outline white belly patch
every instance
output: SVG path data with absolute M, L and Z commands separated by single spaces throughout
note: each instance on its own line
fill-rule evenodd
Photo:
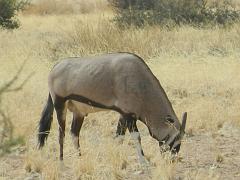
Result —
M 67 108 L 72 112 L 77 112 L 83 115 L 84 116 L 85 116 L 90 113 L 93 113 L 101 111 L 107 111 L 108 109 L 97 108 L 90 105 L 89 105 L 82 103 L 81 103 L 77 101 L 69 100 L 67 103 Z

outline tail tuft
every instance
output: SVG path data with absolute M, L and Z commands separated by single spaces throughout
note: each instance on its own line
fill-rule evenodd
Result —
M 42 112 L 41 118 L 39 123 L 39 127 L 38 138 L 39 149 L 43 147 L 45 142 L 47 138 L 49 133 L 50 133 L 51 124 L 53 119 L 53 115 L 54 107 L 52 99 L 50 94 L 49 94 L 47 102 Z

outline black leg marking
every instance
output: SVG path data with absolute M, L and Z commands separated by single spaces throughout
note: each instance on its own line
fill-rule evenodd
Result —
M 118 122 L 116 134 L 116 137 L 120 135 L 125 135 L 127 127 L 127 121 L 128 120 L 124 119 L 125 118 L 121 115 Z
M 131 135 L 133 133 L 138 133 L 137 139 L 139 143 L 140 147 L 137 148 L 140 148 L 141 155 L 144 156 L 144 155 L 141 145 L 141 138 L 139 132 L 139 131 L 136 124 L 136 120 L 133 116 L 132 114 L 130 115 L 125 116 L 125 118 L 127 122 L 127 127 Z
M 62 98 L 57 96 L 55 100 L 54 105 L 56 111 L 59 127 L 59 137 L 60 153 L 60 160 L 63 160 L 63 145 L 65 134 L 65 127 L 66 115 L 65 100 Z
M 80 131 L 83 123 L 84 117 L 80 115 L 76 114 L 78 113 L 73 113 L 73 118 L 71 126 L 71 132 L 73 136 L 73 142 L 75 146 L 79 151 L 79 155 L 81 155 L 80 149 L 79 138 Z

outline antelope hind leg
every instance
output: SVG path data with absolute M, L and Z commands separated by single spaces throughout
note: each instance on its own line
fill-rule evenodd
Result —
M 83 124 L 84 116 L 80 115 L 79 114 L 74 112 L 73 114 L 73 118 L 71 126 L 71 130 L 73 143 L 75 147 L 79 152 L 79 157 L 81 154 L 79 140 L 79 136 L 82 125 Z
M 59 127 L 59 137 L 60 153 L 60 160 L 63 160 L 63 146 L 65 134 L 65 127 L 66 117 L 66 113 L 67 109 L 66 108 L 65 101 L 60 97 L 56 97 L 55 101 L 54 102 L 54 106 L 56 111 Z

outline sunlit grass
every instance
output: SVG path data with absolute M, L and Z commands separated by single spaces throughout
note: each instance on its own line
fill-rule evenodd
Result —
M 109 112 L 102 112 L 98 114 L 93 114 L 86 118 L 81 132 L 80 143 L 83 156 L 79 158 L 68 134 L 72 116 L 68 114 L 66 139 L 64 149 L 64 166 L 58 164 L 58 138 L 57 123 L 55 115 L 51 133 L 46 146 L 41 153 L 35 150 L 36 144 L 37 126 L 43 106 L 47 98 L 48 93 L 47 80 L 48 74 L 53 65 L 61 58 L 72 56 L 85 56 L 118 51 L 128 51 L 136 53 L 144 58 L 161 83 L 173 105 L 179 118 L 185 110 L 189 114 L 186 133 L 193 134 L 203 131 L 216 132 L 226 121 L 237 127 L 240 127 L 240 102 L 239 98 L 240 86 L 240 66 L 239 62 L 240 52 L 240 27 L 238 23 L 230 29 L 198 29 L 190 27 L 177 28 L 170 31 L 156 27 L 146 27 L 142 29 L 131 28 L 124 30 L 119 29 L 109 21 L 112 15 L 108 12 L 104 14 L 95 13 L 83 15 L 21 16 L 22 28 L 10 32 L 0 29 L 0 84 L 10 79 L 24 60 L 27 62 L 19 82 L 31 73 L 35 72 L 34 76 L 28 82 L 22 91 L 4 96 L 4 102 L 14 124 L 16 135 L 22 135 L 26 137 L 27 147 L 25 162 L 25 168 L 27 172 L 37 172 L 47 179 L 57 179 L 61 177 L 84 179 L 121 179 L 137 177 L 144 171 L 146 178 L 154 178 L 173 179 L 175 174 L 175 163 L 171 163 L 169 158 L 160 156 L 157 142 L 149 136 L 147 128 L 140 123 L 138 124 L 142 137 L 143 147 L 147 158 L 152 166 L 147 170 L 142 168 L 138 163 L 136 153 L 127 134 L 124 142 L 121 146 L 113 140 L 118 118 L 117 113 Z M 196 179 L 215 178 L 210 171 L 205 174 L 200 171 L 186 173 L 186 177 L 198 177 Z M 222 156 L 217 154 L 216 161 L 221 161 Z M 63 173 L 68 171 L 68 175 Z

